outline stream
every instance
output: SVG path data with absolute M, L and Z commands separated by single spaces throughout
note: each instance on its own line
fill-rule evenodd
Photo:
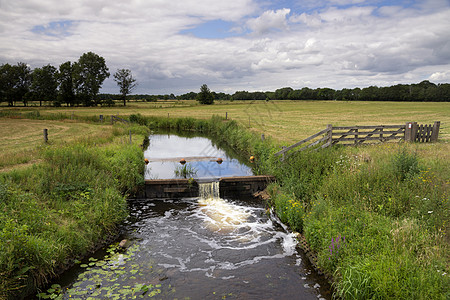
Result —
M 253 199 L 220 199 L 219 186 L 216 180 L 199 184 L 199 197 L 178 199 L 129 199 L 129 216 L 121 226 L 121 240 L 126 240 L 125 248 L 119 247 L 117 243 L 99 251 L 95 255 L 80 262 L 49 287 L 41 296 L 59 295 L 59 299 L 255 299 L 330 299 L 330 288 L 325 279 L 316 274 L 303 252 L 298 248 L 296 238 L 261 201 Z M 207 138 L 191 137 L 178 137 L 174 135 L 159 135 L 150 137 L 150 145 L 144 155 L 150 160 L 145 177 L 172 178 L 181 158 L 186 158 L 197 171 L 196 178 L 213 178 L 231 176 L 251 175 L 251 168 L 213 144 Z M 225 161 L 220 165 L 216 161 L 218 156 Z M 171 147 L 169 151 L 163 151 L 164 145 Z

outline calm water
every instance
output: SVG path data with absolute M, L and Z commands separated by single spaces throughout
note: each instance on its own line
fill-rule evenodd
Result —
M 182 137 L 171 134 L 157 134 L 149 136 L 150 142 L 149 147 L 144 153 L 144 157 L 150 161 L 146 168 L 145 179 L 163 179 L 180 178 L 176 175 L 175 171 L 183 166 L 178 162 L 182 159 L 186 160 L 186 166 L 195 170 L 195 174 L 188 177 L 199 178 L 216 178 L 234 176 L 244 176 L 253 175 L 251 168 L 238 159 L 235 155 L 229 153 L 213 144 L 209 139 L 202 137 Z M 222 158 L 223 162 L 220 164 L 216 163 L 218 158 Z

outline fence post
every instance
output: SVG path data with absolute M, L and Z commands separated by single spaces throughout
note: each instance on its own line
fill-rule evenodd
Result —
M 261 140 L 264 141 L 265 139 L 265 135 L 263 133 L 261 136 Z
M 405 142 L 412 142 L 412 136 L 413 122 L 407 122 L 405 125 L 405 133 L 404 138 Z
M 284 162 L 285 158 L 285 154 L 286 156 L 285 151 L 282 155 L 282 159 Z M 282 150 L 286 149 L 287 147 L 286 146 L 282 146 Z
M 225 120 L 227 120 L 228 113 L 226 112 Z
M 99 118 L 100 118 L 100 122 L 103 123 L 103 115 L 100 115 Z
M 48 143 L 48 129 L 43 129 L 43 133 L 44 143 Z
M 330 147 L 332 144 L 332 126 L 333 128 L 332 124 L 328 124 L 327 126 L 328 132 L 328 136 L 327 145 L 328 143 Z
M 431 138 L 431 142 L 436 142 L 438 139 L 439 130 L 440 126 L 440 121 L 435 121 L 432 130 Z

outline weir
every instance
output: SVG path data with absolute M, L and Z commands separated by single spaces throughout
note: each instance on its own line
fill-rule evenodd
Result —
M 220 198 L 220 188 L 219 181 L 212 181 L 210 182 L 198 183 L 199 197 L 202 199 L 216 199 Z
M 276 179 L 272 176 L 262 175 L 260 176 L 246 176 L 224 177 L 217 179 L 202 180 L 190 179 L 164 179 L 146 180 L 143 188 L 138 195 L 139 198 L 181 198 L 198 197 L 200 196 L 199 185 L 200 185 L 206 182 L 213 183 L 218 186 L 218 191 L 220 198 L 229 198 L 250 197 L 256 193 L 264 190 L 267 186 L 267 185 Z

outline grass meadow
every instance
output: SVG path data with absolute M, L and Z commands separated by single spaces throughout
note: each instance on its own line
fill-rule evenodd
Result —
M 412 121 L 425 124 L 431 124 L 435 121 L 441 121 L 440 139 L 450 140 L 450 103 L 438 102 L 390 102 L 340 101 L 217 101 L 212 105 L 199 105 L 195 100 L 145 102 L 129 102 L 125 107 L 118 104 L 114 107 L 45 108 L 33 107 L 22 107 L 12 109 L 24 113 L 31 112 L 38 109 L 41 114 L 65 115 L 69 117 L 73 112 L 76 116 L 87 117 L 99 116 L 140 114 L 143 116 L 172 117 L 170 118 L 189 117 L 208 119 L 214 115 L 225 116 L 252 130 L 272 137 L 277 141 L 284 143 L 290 143 L 300 140 L 326 128 L 327 124 L 338 126 L 401 124 Z
M 142 137 L 151 129 L 159 127 L 204 132 L 243 153 L 256 156 L 255 172 L 274 175 L 278 180 L 269 189 L 272 196 L 269 204 L 277 214 L 291 229 L 302 233 L 317 256 L 319 268 L 333 280 L 335 296 L 347 299 L 450 299 L 450 251 L 449 200 L 450 166 L 450 103 L 354 102 L 318 101 L 218 102 L 210 106 L 201 106 L 192 101 L 173 101 L 160 103 L 130 103 L 127 107 L 95 108 L 6 108 L 0 111 L 2 128 L 0 166 L 4 166 L 0 178 L 0 220 L 4 235 L 14 231 L 21 239 L 11 239 L 16 243 L 22 243 L 43 229 L 27 209 L 49 208 L 50 232 L 59 232 L 58 238 L 71 240 L 68 229 L 93 212 L 85 206 L 95 196 L 98 213 L 93 218 L 96 222 L 80 229 L 87 234 L 85 246 L 92 242 L 92 228 L 105 228 L 102 232 L 111 230 L 111 224 L 102 224 L 102 218 L 107 216 L 101 208 L 101 199 L 115 199 L 101 194 L 102 185 L 94 180 L 92 166 L 108 176 L 117 174 L 112 183 L 118 191 L 126 190 L 137 182 L 138 163 L 129 175 L 123 167 L 127 155 L 135 157 L 127 162 L 132 164 L 140 159 L 136 149 L 122 152 L 120 145 L 126 145 L 128 130 Z M 434 144 L 394 142 L 369 146 L 328 148 L 320 151 L 306 151 L 294 154 L 282 162 L 273 156 L 280 148 L 313 134 L 328 125 L 358 125 L 403 124 L 409 121 L 431 124 L 441 120 L 440 140 Z M 76 251 L 51 252 L 52 245 L 45 252 L 47 257 L 24 264 L 13 246 L 8 248 L 15 260 L 0 255 L 0 275 L 5 274 L 5 264 L 16 278 L 24 272 L 36 278 L 36 270 L 48 270 L 52 255 L 64 257 L 61 253 L 72 254 L 85 248 L 72 246 Z M 129 125 L 99 124 L 98 116 L 112 114 L 128 118 L 135 123 Z M 30 239 L 28 252 L 38 249 L 48 233 L 41 234 L 42 239 Z M 42 125 L 49 128 L 50 145 L 42 145 Z M 16 126 L 23 126 L 16 134 L 23 134 L 20 139 L 13 138 L 3 127 L 13 131 Z M 22 160 L 21 147 L 34 154 L 33 158 Z M 61 214 L 68 217 L 67 221 L 61 222 L 56 218 Z M 109 157 L 115 157 L 111 166 L 105 163 Z M 75 186 L 67 185 L 68 180 L 81 183 Z M 31 192 L 33 203 L 24 202 Z M 73 204 L 78 215 L 70 216 Z M 124 206 L 117 205 L 118 216 Z M 29 167 L 18 169 L 14 167 L 25 164 Z M 264 142 L 260 137 L 263 132 L 267 138 Z M 42 266 L 35 270 L 26 267 Z M 118 185 L 123 179 L 125 186 Z

